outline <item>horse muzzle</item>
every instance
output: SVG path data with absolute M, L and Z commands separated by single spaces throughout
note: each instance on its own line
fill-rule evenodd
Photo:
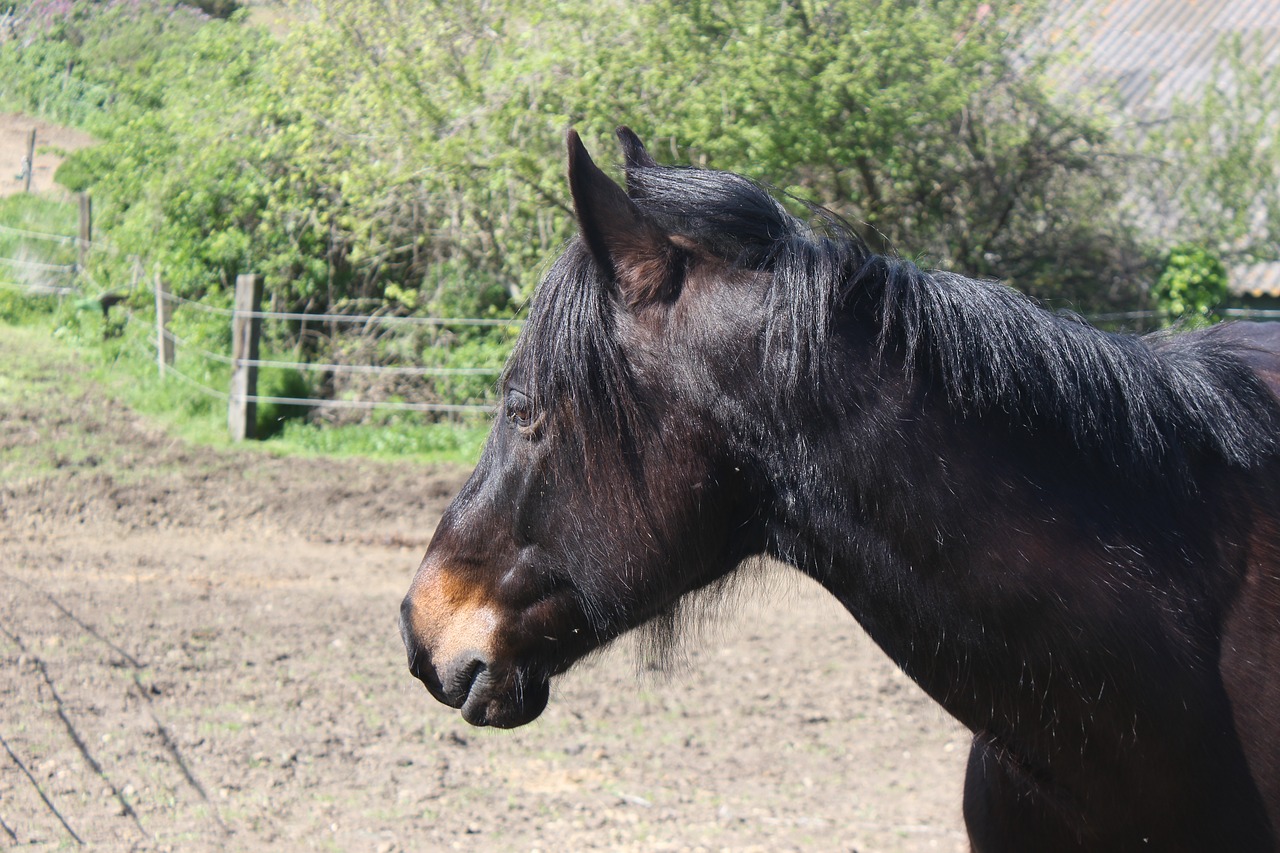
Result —
M 423 582 L 416 581 L 401 605 L 400 626 L 411 673 L 420 680 L 435 699 L 450 707 L 460 709 L 465 720 L 473 725 L 509 728 L 531 722 L 545 709 L 549 695 L 549 679 L 532 675 L 528 668 L 506 660 L 498 653 L 497 630 L 498 620 L 494 610 L 470 597 L 459 597 L 443 588 L 436 573 L 430 573 Z

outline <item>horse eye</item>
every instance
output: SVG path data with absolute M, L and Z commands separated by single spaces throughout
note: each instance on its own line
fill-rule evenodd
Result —
M 508 392 L 506 399 L 506 416 L 518 427 L 526 429 L 532 425 L 534 417 L 532 401 L 527 395 L 519 391 L 513 389 Z

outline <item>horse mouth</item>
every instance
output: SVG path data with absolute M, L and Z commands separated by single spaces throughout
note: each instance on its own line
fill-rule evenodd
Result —
M 487 664 L 478 660 L 459 670 L 443 685 L 434 667 L 428 665 L 411 666 L 411 671 L 424 685 L 433 698 L 451 708 L 459 709 L 464 720 L 473 726 L 503 728 L 514 728 L 531 722 L 541 714 L 549 700 L 549 679 L 532 680 L 517 673 L 499 679 Z
M 470 725 L 500 728 L 514 728 L 531 722 L 541 714 L 549 701 L 549 680 L 541 680 L 530 683 L 518 682 L 515 689 L 491 689 L 482 673 L 476 680 L 461 707 L 461 715 Z

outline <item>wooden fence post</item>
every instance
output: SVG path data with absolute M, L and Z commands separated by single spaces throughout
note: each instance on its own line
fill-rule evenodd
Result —
M 261 318 L 257 316 L 262 301 L 263 281 L 260 275 L 246 274 L 237 276 L 232 327 L 232 369 L 228 413 L 228 423 L 232 441 L 239 441 L 256 437 L 256 402 L 248 399 L 257 395 L 257 365 L 242 363 L 258 359 Z
M 79 193 L 79 222 L 78 253 L 78 271 L 86 270 L 88 255 L 92 241 L 92 204 L 90 195 L 86 193 Z
M 26 156 L 23 162 L 24 174 L 24 182 L 23 193 L 30 193 L 34 170 L 34 160 L 37 130 L 33 128 L 28 135 Z
M 174 363 L 174 343 L 168 332 L 168 326 L 172 313 L 172 305 L 167 298 L 168 294 L 166 283 L 158 271 L 154 277 L 157 338 L 157 363 L 160 377 L 164 378 L 167 367 Z

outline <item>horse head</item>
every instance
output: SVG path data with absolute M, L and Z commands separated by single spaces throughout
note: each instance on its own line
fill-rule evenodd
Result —
M 721 579 L 763 546 L 752 525 L 758 500 L 722 429 L 727 392 L 756 370 L 749 357 L 717 368 L 714 355 L 732 347 L 747 354 L 757 348 L 758 329 L 752 325 L 752 274 L 738 271 L 712 246 L 703 245 L 659 206 L 646 210 L 645 181 L 676 179 L 659 169 L 637 137 L 620 128 L 631 196 L 596 166 L 575 132 L 568 133 L 568 175 L 580 232 L 539 286 L 527 322 L 502 377 L 503 404 L 473 475 L 443 516 L 401 608 L 401 627 L 412 671 L 439 701 L 459 709 L 470 723 L 511 728 L 536 718 L 547 704 L 550 678 L 628 629 L 669 613 L 683 595 Z

